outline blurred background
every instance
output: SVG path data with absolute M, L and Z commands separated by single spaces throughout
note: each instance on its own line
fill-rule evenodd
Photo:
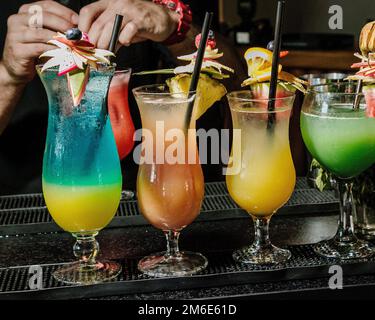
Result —
M 283 66 L 298 75 L 309 73 L 339 71 L 350 72 L 350 66 L 355 60 L 352 52 L 357 49 L 359 36 L 361 29 L 365 23 L 375 20 L 375 0 L 369 0 L 289 0 L 286 1 L 285 18 L 283 26 L 284 35 L 283 40 L 283 48 L 292 51 L 282 62 Z M 190 1 L 196 17 L 202 19 L 205 10 L 214 9 L 216 20 L 216 28 L 234 44 L 237 51 L 241 54 L 250 46 L 265 46 L 272 39 L 277 0 L 212 0 L 205 2 L 194 0 Z M 341 6 L 343 22 L 342 29 L 331 30 L 328 21 L 334 14 L 329 13 L 330 6 Z
M 294 33 L 297 31 L 301 33 L 331 33 L 328 24 L 328 9 L 333 5 L 338 5 L 343 8 L 344 20 L 344 30 L 334 30 L 334 34 L 350 34 L 356 36 L 358 35 L 363 25 L 366 21 L 375 19 L 375 2 L 372 0 L 316 0 L 312 1 L 288 0 L 285 13 L 286 17 L 284 27 L 285 33 Z M 273 0 L 260 0 L 256 1 L 238 0 L 221 0 L 223 6 L 225 22 L 231 27 L 241 23 L 241 19 L 238 8 L 238 5 L 242 3 L 242 8 L 250 7 L 252 3 L 256 3 L 256 7 L 254 16 L 254 20 L 263 19 L 269 19 L 274 26 L 275 10 L 277 1 Z M 324 18 L 325 13 L 327 18 Z

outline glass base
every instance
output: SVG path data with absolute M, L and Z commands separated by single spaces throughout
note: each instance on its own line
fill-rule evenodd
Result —
M 292 253 L 288 250 L 279 248 L 271 244 L 264 248 L 260 248 L 254 245 L 237 250 L 233 254 L 233 259 L 238 262 L 246 264 L 262 264 L 266 265 L 271 264 L 278 264 L 283 263 L 290 259 Z
M 58 269 L 53 273 L 53 277 L 57 280 L 67 284 L 75 284 L 88 285 L 101 283 L 105 281 L 111 280 L 119 275 L 122 269 L 120 264 L 110 261 L 103 261 L 95 263 L 97 264 L 93 267 L 86 267 L 82 266 L 79 262 L 68 264 Z
M 328 258 L 339 259 L 344 260 L 365 258 L 369 257 L 375 253 L 374 248 L 371 248 L 367 242 L 356 239 L 357 240 L 353 242 L 349 242 L 339 241 L 335 238 L 329 240 L 320 242 L 314 246 L 314 251 L 321 256 Z
M 133 191 L 129 190 L 123 190 L 121 193 L 121 199 L 122 201 L 126 201 L 134 199 L 135 194 L 134 193 Z
M 203 270 L 207 267 L 208 263 L 207 259 L 203 255 L 199 253 L 189 252 L 183 251 L 185 252 L 180 252 L 175 256 L 166 256 L 166 252 L 157 253 L 146 257 L 141 260 L 138 264 L 138 269 L 145 274 L 152 277 L 175 277 L 188 276 L 193 275 Z

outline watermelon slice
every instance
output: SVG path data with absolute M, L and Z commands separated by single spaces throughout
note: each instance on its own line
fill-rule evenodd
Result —
M 89 77 L 89 67 L 86 66 L 84 69 L 77 69 L 70 72 L 66 74 L 68 83 L 69 90 L 73 100 L 73 106 L 76 106 L 75 107 L 79 105 L 84 95 Z
M 268 107 L 268 101 L 270 86 L 270 82 L 264 82 L 262 83 L 257 83 L 250 86 L 250 89 L 253 95 L 253 99 L 258 99 L 262 101 L 257 102 L 257 107 L 263 107 L 266 111 Z M 291 93 L 295 93 L 296 89 L 293 85 L 282 82 L 278 82 L 277 89 L 276 98 L 283 98 L 289 97 Z M 286 107 L 285 102 L 286 101 L 278 100 L 275 103 L 275 109 L 279 108 Z M 276 115 L 281 119 L 290 116 L 288 113 L 280 113 Z M 259 118 L 267 119 L 267 114 L 261 114 Z
M 269 96 L 270 84 L 269 82 L 262 82 L 264 83 L 259 83 L 251 85 L 250 87 L 253 94 L 254 99 L 268 99 Z M 296 88 L 292 85 L 287 83 L 283 83 L 279 82 L 277 86 L 276 98 L 282 98 L 290 96 L 291 93 L 295 93 L 296 92 Z M 281 107 L 283 106 L 281 101 L 277 101 L 275 105 L 276 108 Z M 264 102 L 267 104 L 267 101 Z
M 363 89 L 363 94 L 364 94 L 367 107 L 366 112 L 367 117 L 374 118 L 375 118 L 375 85 L 368 85 L 370 86 L 365 86 Z

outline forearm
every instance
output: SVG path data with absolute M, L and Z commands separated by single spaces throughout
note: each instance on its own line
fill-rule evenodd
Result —
M 26 84 L 14 82 L 8 73 L 2 62 L 0 60 L 0 90 L 1 94 L 0 97 L 0 134 L 3 132 L 7 125 L 14 109 L 24 89 L 25 85 Z

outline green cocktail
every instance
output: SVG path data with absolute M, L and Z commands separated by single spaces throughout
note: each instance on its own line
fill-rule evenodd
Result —
M 301 128 L 304 141 L 311 154 L 327 169 L 332 173 L 341 178 L 350 178 L 358 175 L 373 164 L 375 157 L 375 119 L 366 117 L 363 109 L 356 112 L 352 112 L 352 105 L 338 105 L 329 106 L 330 111 L 323 115 L 302 112 L 301 117 Z
M 336 180 L 340 204 L 340 216 L 338 230 L 334 238 L 317 244 L 315 251 L 319 254 L 330 258 L 349 259 L 364 258 L 371 255 L 375 252 L 366 242 L 358 240 L 354 234 L 353 217 L 356 209 L 354 204 L 352 191 L 353 187 L 353 179 L 372 165 L 375 161 L 375 119 L 367 111 L 368 106 L 362 94 L 347 93 L 352 92 L 347 85 L 343 93 L 338 85 L 332 84 L 317 88 L 313 88 L 305 97 L 301 115 L 301 130 L 304 141 L 309 151 L 326 169 L 332 173 Z M 358 102 L 358 108 L 354 108 L 355 102 Z

